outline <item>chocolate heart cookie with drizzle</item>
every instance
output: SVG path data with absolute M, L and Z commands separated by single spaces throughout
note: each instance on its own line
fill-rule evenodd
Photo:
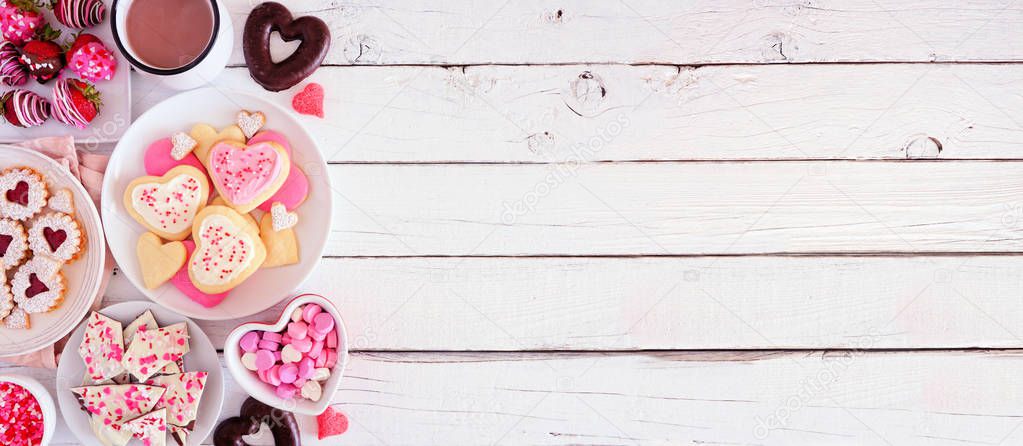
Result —
M 29 247 L 36 256 L 46 256 L 64 263 L 70 263 L 77 259 L 84 246 L 84 236 L 77 221 L 69 215 L 58 212 L 52 212 L 44 215 L 34 221 L 28 232 Z
M 40 174 L 29 168 L 9 168 L 0 173 L 0 216 L 21 221 L 27 220 L 39 212 L 46 204 L 49 194 L 46 184 Z
M 47 312 L 59 306 L 63 301 L 66 288 L 66 281 L 60 269 L 61 265 L 59 261 L 44 257 L 35 257 L 18 268 L 11 281 L 11 291 L 18 306 L 29 314 Z
M 0 273 L 13 268 L 21 263 L 24 259 L 28 250 L 27 234 L 21 223 L 13 220 L 0 218 Z

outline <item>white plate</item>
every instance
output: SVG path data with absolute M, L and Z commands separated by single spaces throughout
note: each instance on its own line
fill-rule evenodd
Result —
M 84 31 L 97 36 L 116 58 L 118 66 L 113 78 L 108 81 L 99 81 L 94 83 L 101 96 L 103 104 L 94 120 L 86 129 L 78 129 L 61 123 L 51 116 L 43 125 L 29 128 L 22 128 L 11 125 L 0 119 L 0 142 L 16 142 L 46 136 L 72 135 L 77 142 L 92 151 L 98 143 L 115 142 L 125 131 L 131 122 L 131 96 L 130 65 L 117 49 L 108 21 L 110 16 L 108 10 L 107 18 L 101 23 Z M 52 99 L 52 91 L 57 79 L 51 80 L 45 84 L 41 84 L 30 78 L 26 84 L 15 87 L 4 86 L 0 91 L 4 92 L 14 89 L 25 89 L 35 92 L 48 100 Z M 57 22 L 50 10 L 46 8 L 41 8 L 48 25 L 63 32 L 57 42 L 62 45 L 78 30 L 70 30 Z M 73 71 L 65 69 L 60 76 L 77 78 Z
M 165 326 L 185 321 L 188 325 L 190 352 L 183 357 L 186 372 L 201 371 L 208 372 L 206 385 L 201 398 L 194 430 L 189 439 L 189 445 L 198 445 L 211 433 L 217 422 L 223 404 L 224 390 L 223 375 L 216 350 L 207 336 L 195 322 L 148 302 L 139 301 L 119 303 L 105 308 L 98 312 L 119 322 L 126 326 L 146 310 L 151 310 L 159 326 Z M 73 333 L 61 358 L 57 371 L 55 390 L 63 418 L 70 429 L 83 444 L 88 445 L 103 446 L 95 437 L 91 428 L 88 415 L 80 406 L 70 389 L 81 385 L 85 376 L 85 367 L 83 361 L 77 352 L 77 346 L 82 342 L 85 326 L 84 321 Z M 141 445 L 141 441 L 133 440 L 129 445 Z M 167 444 L 177 444 L 169 436 Z
M 266 100 L 246 93 L 226 92 L 211 87 L 179 94 L 156 105 L 139 117 L 124 135 L 114 150 L 105 175 L 102 198 L 102 215 L 109 246 L 122 273 L 145 295 L 156 302 L 187 316 L 198 319 L 217 320 L 241 318 L 267 309 L 289 296 L 311 273 L 320 259 L 330 231 L 332 212 L 332 193 L 325 162 L 315 141 L 304 127 L 288 112 Z M 143 162 L 145 151 L 152 142 L 178 131 L 188 131 L 195 123 L 207 123 L 219 129 L 231 125 L 240 109 L 263 112 L 267 119 L 266 128 L 284 134 L 293 148 L 293 163 L 301 167 L 309 179 L 310 191 L 308 198 L 297 210 L 300 220 L 294 228 L 300 251 L 300 262 L 292 265 L 259 270 L 230 292 L 229 296 L 216 307 L 206 308 L 188 298 L 169 282 L 154 290 L 147 290 L 142 282 L 136 251 L 137 240 L 146 230 L 129 215 L 123 204 L 123 192 L 132 180 L 145 174 Z
M 87 192 L 68 170 L 52 159 L 37 152 L 13 146 L 0 145 L 0 170 L 12 167 L 29 167 L 40 173 L 48 183 L 50 192 L 66 188 L 72 191 L 76 213 L 75 217 L 86 235 L 86 246 L 79 259 L 62 269 L 67 281 L 67 289 L 64 302 L 56 309 L 49 312 L 30 315 L 31 328 L 17 330 L 0 327 L 0 356 L 18 355 L 35 351 L 52 344 L 70 332 L 82 319 L 90 307 L 103 279 L 105 255 L 104 250 L 104 236 L 97 211 Z

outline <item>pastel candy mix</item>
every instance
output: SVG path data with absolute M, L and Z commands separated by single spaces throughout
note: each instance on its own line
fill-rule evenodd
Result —
M 336 323 L 332 315 L 315 304 L 306 304 L 291 314 L 290 321 L 283 332 L 255 331 L 247 333 L 240 338 L 239 346 L 242 351 L 241 362 L 246 369 L 253 371 L 260 380 L 273 387 L 276 395 L 286 400 L 298 396 L 317 402 L 322 396 L 322 381 L 329 379 L 332 369 L 338 362 Z
M 28 390 L 16 384 L 9 382 L 1 382 L 0 387 L 0 444 L 15 446 L 40 445 L 44 431 L 44 423 L 40 404 Z

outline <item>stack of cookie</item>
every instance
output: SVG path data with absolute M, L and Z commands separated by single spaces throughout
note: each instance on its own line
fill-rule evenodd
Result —
M 0 266 L 5 274 L 0 274 L 0 318 L 5 329 L 30 329 L 30 315 L 52 311 L 62 304 L 67 286 L 62 269 L 64 265 L 74 262 L 86 247 L 86 236 L 76 219 L 72 192 L 68 189 L 60 189 L 53 192 L 41 174 L 27 167 L 13 167 L 0 172 Z
M 89 317 L 82 343 L 78 351 L 87 367 L 83 385 L 71 389 L 83 409 L 89 413 L 92 428 L 98 440 L 106 446 L 124 446 L 132 437 L 142 439 L 144 444 L 159 446 L 166 444 L 166 434 L 170 433 L 181 446 L 185 445 L 194 425 L 207 377 L 207 371 L 186 372 L 183 358 L 189 351 L 187 323 L 179 323 L 160 328 L 151 312 L 147 311 L 123 328 L 120 322 L 94 311 Z

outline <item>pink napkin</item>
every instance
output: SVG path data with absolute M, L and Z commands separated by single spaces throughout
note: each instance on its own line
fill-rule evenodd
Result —
M 76 150 L 72 136 L 40 138 L 23 142 L 17 145 L 40 152 L 54 159 L 67 168 L 73 175 L 79 179 L 95 203 L 97 208 L 100 208 L 100 199 L 103 177 L 109 157 L 105 155 L 93 154 Z M 56 368 L 59 357 L 67 340 L 67 336 L 54 344 L 32 353 L 24 355 L 0 358 L 4 361 L 22 365 L 47 368 Z M 105 249 L 106 253 L 105 273 L 98 292 L 93 298 L 93 309 L 98 308 L 115 265 L 109 249 Z

